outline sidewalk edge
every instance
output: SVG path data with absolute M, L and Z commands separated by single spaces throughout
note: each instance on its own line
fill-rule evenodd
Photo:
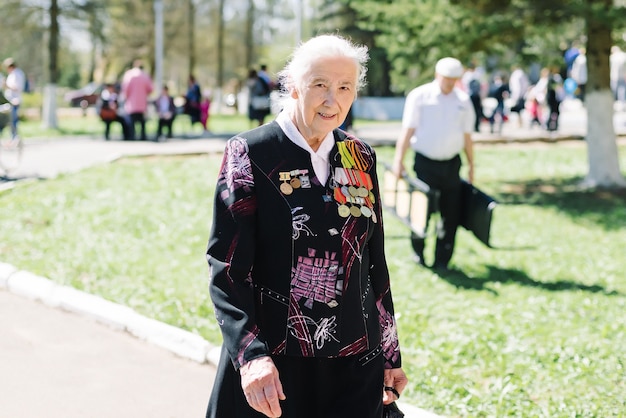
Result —
M 170 351 L 175 355 L 192 360 L 201 364 L 207 363 L 217 366 L 220 356 L 221 346 L 214 346 L 199 335 L 147 317 L 140 314 L 126 306 L 109 301 L 101 297 L 67 286 L 57 284 L 46 278 L 17 268 L 11 264 L 0 262 L 0 288 L 22 297 L 43 303 L 48 306 L 84 316 L 117 330 L 127 332 L 137 338 Z M 405 418 L 443 418 L 438 415 L 422 409 L 399 401 L 398 405 L 405 414 Z

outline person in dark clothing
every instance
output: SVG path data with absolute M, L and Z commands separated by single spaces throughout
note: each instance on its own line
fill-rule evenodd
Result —
M 107 83 L 101 93 L 98 103 L 98 112 L 101 119 L 104 122 L 105 126 L 104 136 L 106 141 L 110 139 L 110 130 L 112 122 L 116 122 L 120 124 L 122 128 L 123 138 L 125 140 L 129 139 L 128 126 L 124 117 L 119 112 L 118 91 L 114 83 Z
M 251 69 L 249 73 L 247 83 L 249 94 L 249 99 L 248 116 L 250 121 L 255 123 L 259 126 L 263 125 L 266 117 L 270 114 L 271 108 L 270 95 L 271 91 L 271 87 L 265 78 L 260 76 L 256 70 Z
M 546 129 L 549 131 L 557 131 L 559 122 L 560 110 L 560 106 L 563 96 L 562 86 L 560 82 L 560 76 L 552 74 L 548 82 L 546 97 L 546 102 L 549 114 L 546 123 Z
M 388 270 L 384 252 L 384 234 L 374 148 L 339 129 L 364 80 L 368 48 L 356 45 L 336 35 L 320 35 L 300 45 L 281 74 L 284 84 L 283 111 L 270 123 L 236 135 L 227 142 L 215 192 L 212 229 L 206 253 L 211 272 L 210 293 L 223 338 L 222 350 L 206 418 L 258 418 L 263 417 L 306 418 L 350 417 L 382 418 L 384 406 L 397 400 L 408 382 L 403 371 Z
M 200 103 L 202 98 L 201 89 L 194 75 L 189 75 L 188 82 L 188 88 L 185 96 L 184 113 L 189 115 L 192 127 L 196 123 L 200 123 L 201 121 Z
M 490 125 L 490 132 L 494 134 L 494 125 L 498 122 L 498 133 L 501 133 L 503 124 L 506 119 L 504 102 L 509 94 L 509 88 L 508 84 L 503 76 L 496 76 L 490 90 L 490 97 L 496 99 L 496 105 L 492 113 L 488 118 Z
M 160 96 L 155 100 L 155 105 L 158 117 L 158 125 L 155 140 L 157 141 L 161 138 L 164 131 L 168 133 L 166 133 L 167 138 L 172 138 L 172 127 L 176 114 L 176 109 L 173 98 L 169 93 L 169 89 L 166 84 L 162 88 Z

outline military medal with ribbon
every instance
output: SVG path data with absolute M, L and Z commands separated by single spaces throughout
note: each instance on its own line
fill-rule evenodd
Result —
M 366 171 L 368 167 L 367 163 L 359 151 L 354 141 L 337 142 L 338 149 L 341 159 L 342 167 L 335 167 L 334 178 L 337 185 L 334 192 L 334 199 L 339 203 L 338 210 L 339 215 L 343 217 L 351 216 L 356 217 L 364 216 L 376 222 L 376 217 L 373 208 L 374 201 L 373 184 L 371 177 Z
M 286 195 L 291 195 L 295 189 L 304 188 L 311 188 L 310 179 L 308 175 L 308 169 L 298 169 L 290 171 L 279 172 L 279 179 L 281 183 L 279 187 L 282 193 Z

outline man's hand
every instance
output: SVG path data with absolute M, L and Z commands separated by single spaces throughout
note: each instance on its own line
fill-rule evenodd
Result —
M 268 417 L 272 418 L 281 417 L 282 411 L 278 400 L 286 400 L 279 377 L 278 371 L 271 358 L 267 356 L 252 360 L 240 367 L 241 383 L 244 394 L 249 405 L 255 410 L 264 414 Z

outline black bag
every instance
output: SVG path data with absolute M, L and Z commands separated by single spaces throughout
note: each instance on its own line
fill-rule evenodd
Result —
M 461 195 L 461 205 L 462 205 L 460 225 L 474 234 L 476 238 L 483 242 L 486 246 L 491 247 L 489 242 L 492 217 L 492 213 L 497 204 L 495 200 L 468 182 L 462 180 Z
M 405 416 L 405 414 L 400 410 L 395 402 L 392 403 L 388 405 L 383 405 L 383 418 L 401 418 Z

